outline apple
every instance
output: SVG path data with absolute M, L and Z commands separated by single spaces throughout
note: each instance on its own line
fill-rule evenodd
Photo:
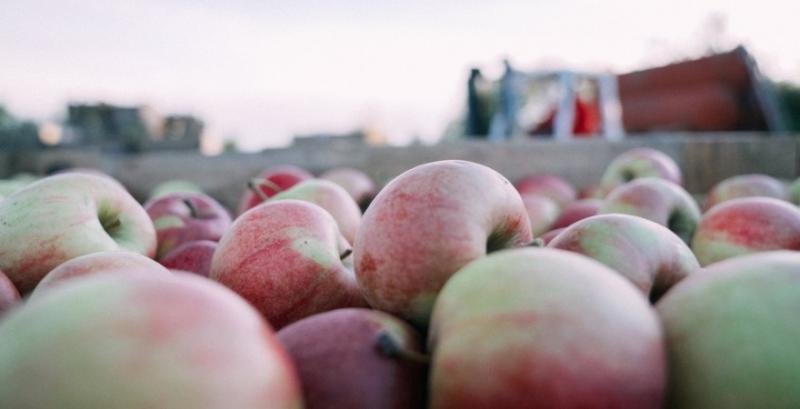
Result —
M 156 245 L 156 234 L 151 220 L 140 204 L 116 181 L 107 177 L 77 173 L 66 173 L 41 179 L 0 202 L 0 269 L 4 271 L 23 295 L 29 293 L 44 275 L 63 262 L 79 256 L 100 251 L 127 250 L 151 257 L 155 255 Z
M 515 185 L 520 194 L 538 194 L 549 198 L 556 202 L 561 207 L 562 207 L 575 200 L 577 196 L 577 191 L 573 186 L 564 180 L 556 176 L 550 175 L 531 175 L 518 180 Z
M 312 203 L 317 205 L 328 211 L 337 223 L 340 231 L 347 240 L 352 243 L 361 222 L 362 213 L 358 205 L 342 187 L 330 181 L 318 179 L 311 179 L 299 183 L 286 190 L 276 194 L 270 200 L 276 200 L 295 199 Z
M 615 158 L 609 165 L 603 175 L 600 185 L 601 195 L 607 194 L 617 187 L 638 178 L 651 177 L 664 179 L 678 185 L 682 185 L 682 175 L 680 169 L 673 159 L 662 152 L 649 148 L 636 148 L 627 151 Z
M 800 205 L 800 177 L 793 182 L 789 183 L 788 192 L 789 200 L 796 205 Z
M 707 210 L 718 204 L 731 199 L 743 197 L 770 197 L 783 200 L 789 200 L 789 193 L 785 183 L 769 176 L 760 174 L 749 174 L 736 176 L 726 179 L 714 186 L 711 190 L 705 201 L 704 210 Z
M 365 213 L 354 243 L 354 261 L 357 277 L 366 298 L 371 306 L 409 320 L 420 326 L 427 326 L 432 307 L 438 292 L 451 275 L 468 263 L 492 251 L 529 244 L 533 237 L 524 204 L 518 192 L 501 174 L 485 166 L 466 161 L 448 160 L 419 165 L 398 176 L 381 190 Z
M 166 268 L 192 272 L 204 277 L 209 277 L 213 255 L 217 247 L 217 242 L 206 240 L 199 240 L 185 243 L 177 247 L 165 255 L 159 262 Z
M 194 183 L 189 181 L 177 179 L 165 181 L 155 186 L 150 192 L 148 200 L 155 200 L 165 195 L 179 193 L 204 193 L 200 187 Z
M 640 217 L 620 214 L 606 214 L 583 219 L 568 227 L 548 243 L 547 247 L 575 252 L 596 260 L 616 271 L 631 282 L 653 301 L 657 300 L 671 287 L 700 268 L 697 260 L 689 247 L 677 236 L 665 227 Z
M 479 259 L 467 265 L 451 278 L 443 288 L 434 308 L 428 344 L 432 349 L 430 400 L 432 409 L 459 408 L 661 408 L 666 387 L 666 356 L 661 327 L 655 312 L 641 292 L 608 267 L 586 257 L 561 250 L 528 248 L 501 251 Z
M 563 228 L 559 228 L 551 230 L 545 233 L 538 237 L 539 240 L 541 240 L 540 247 L 545 246 L 546 246 L 556 237 L 567 228 L 561 227 Z
M 797 352 L 797 341 L 800 336 L 800 328 L 797 324 L 797 308 L 800 303 L 800 253 L 785 251 L 777 251 L 748 255 L 719 262 L 688 278 L 672 289 L 657 305 L 666 336 L 670 369 L 668 407 L 685 409 L 790 408 L 800 407 L 800 391 L 797 387 L 797 381 L 800 377 L 800 356 Z
M 248 182 L 249 189 L 245 192 L 241 200 L 238 213 L 241 214 L 248 210 L 265 201 L 279 192 L 287 189 L 304 180 L 312 179 L 314 176 L 305 170 L 295 166 L 289 165 L 277 165 L 269 168 L 263 171 L 259 177 Z
M 664 179 L 654 178 L 641 178 L 625 184 L 616 188 L 606 197 L 604 205 L 599 210 L 598 214 L 618 213 L 634 215 L 647 219 L 667 227 L 687 243 L 691 240 L 693 234 L 701 217 L 701 212 L 695 200 L 681 187 Z
M 427 357 L 422 354 L 419 336 L 409 325 L 391 315 L 368 309 L 346 308 L 317 314 L 293 323 L 278 332 L 278 338 L 287 350 L 299 372 L 306 409 L 329 408 L 369 409 L 374 408 L 392 409 L 421 408 L 425 406 L 425 383 L 427 368 Z
M 77 277 L 96 274 L 116 273 L 135 274 L 169 274 L 168 270 L 157 262 L 145 256 L 127 251 L 104 251 L 80 256 L 66 261 L 49 272 L 37 285 L 30 296 L 34 297 Z
M 231 218 L 227 210 L 213 198 L 201 193 L 170 193 L 148 202 L 144 206 L 156 229 L 158 246 L 155 258 L 159 259 L 180 245 L 191 241 L 202 240 L 218 241 L 231 224 Z
M 0 200 L 2 200 L 6 197 L 22 189 L 28 185 L 39 179 L 31 174 L 22 174 L 18 174 L 8 179 L 4 179 L 0 180 Z
M 377 191 L 376 185 L 373 181 L 367 174 L 360 170 L 352 168 L 341 167 L 328 170 L 319 176 L 320 179 L 331 181 L 344 188 L 353 199 L 362 209 L 366 209 Z
M 603 192 L 600 183 L 592 184 L 591 185 L 585 186 L 578 191 L 578 200 L 583 199 L 602 199 L 605 195 L 606 192 Z
M 773 250 L 800 250 L 800 209 L 787 202 L 771 198 L 757 197 L 748 197 L 729 200 L 710 209 L 702 218 L 692 241 L 692 248 L 700 263 L 704 266 L 726 259 L 752 253 Z
M 249 305 L 227 289 L 211 281 L 190 275 L 147 275 L 103 274 L 77 278 L 11 311 L 0 324 L 0 408 L 104 408 L 127 409 L 154 408 L 188 409 L 249 408 L 301 408 L 302 399 L 296 371 L 272 330 Z
M 0 316 L 6 311 L 18 304 L 21 298 L 19 293 L 9 278 L 0 270 Z
M 311 203 L 295 200 L 280 200 L 260 205 L 246 212 L 236 219 L 219 243 L 212 260 L 210 277 L 230 288 L 254 305 L 276 329 L 313 314 L 337 308 L 365 306 L 364 301 L 353 273 L 342 261 L 351 251 L 348 244 L 339 231 L 336 223 L 327 211 Z
M 550 230 L 560 213 L 560 209 L 558 203 L 548 197 L 537 194 L 527 193 L 523 193 L 521 197 L 528 215 L 533 236 L 535 237 Z
M 569 226 L 574 223 L 580 220 L 596 215 L 603 204 L 603 201 L 599 199 L 581 199 L 570 203 L 563 208 L 563 210 L 551 227 L 551 229 L 555 229 Z

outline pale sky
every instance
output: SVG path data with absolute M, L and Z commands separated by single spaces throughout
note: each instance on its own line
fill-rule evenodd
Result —
M 773 79 L 800 82 L 800 0 L 692 0 L 650 1 L 633 0 L 451 1 L 423 0 L 387 1 L 353 0 L 331 1 L 188 0 L 88 1 L 66 0 L 0 0 L 0 102 L 17 115 L 40 120 L 63 119 L 67 101 L 103 101 L 121 104 L 148 104 L 163 113 L 182 112 L 200 115 L 217 138 L 235 137 L 241 147 L 250 150 L 287 144 L 294 133 L 343 132 L 366 126 L 387 134 L 393 144 L 408 143 L 415 135 L 426 141 L 436 141 L 447 124 L 463 110 L 466 77 L 470 66 L 479 65 L 489 74 L 500 73 L 500 60 L 506 55 L 519 68 L 565 68 L 623 72 L 703 53 L 709 29 L 703 29 L 715 14 L 724 21 L 724 34 L 716 41 L 724 48 L 743 43 L 755 56 L 763 71 Z

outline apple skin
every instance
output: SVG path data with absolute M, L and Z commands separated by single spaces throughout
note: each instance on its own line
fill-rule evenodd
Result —
M 18 291 L 9 278 L 0 270 L 0 317 L 6 311 L 18 304 L 21 299 L 21 297 Z
M 649 148 L 634 148 L 623 153 L 614 159 L 609 165 L 604 173 L 600 185 L 601 196 L 607 194 L 617 187 L 636 179 L 650 177 L 665 179 L 678 185 L 682 185 L 682 175 L 680 169 L 673 159 L 662 152 Z
M 656 306 L 663 323 L 667 340 L 670 372 L 669 408 L 699 409 L 778 408 L 800 408 L 800 391 L 797 387 L 797 380 L 800 376 L 800 357 L 797 353 L 797 341 L 800 336 L 800 328 L 797 324 L 797 307 L 800 303 L 800 253 L 786 251 L 777 251 L 748 255 L 719 262 L 688 278 L 672 289 Z
M 595 216 L 576 222 L 550 241 L 547 247 L 575 252 L 596 260 L 616 271 L 631 282 L 653 301 L 657 300 L 673 286 L 700 268 L 699 263 L 689 247 L 677 236 L 665 227 L 640 217 L 620 214 L 608 214 Z
M 789 200 L 796 205 L 800 205 L 800 177 L 793 182 L 790 183 L 787 189 L 788 189 Z
M 538 194 L 549 198 L 556 202 L 561 207 L 577 199 L 577 191 L 572 185 L 559 177 L 551 175 L 530 175 L 519 180 L 514 184 L 521 195 L 530 194 Z
M 154 200 L 147 202 L 144 206 L 156 229 L 158 246 L 155 259 L 160 259 L 169 252 L 182 244 L 193 241 L 202 240 L 218 241 L 231 224 L 231 217 L 227 210 L 213 198 L 201 193 L 174 193 L 164 195 Z
M 439 290 L 452 274 L 471 261 L 497 249 L 526 245 L 532 241 L 530 222 L 520 195 L 507 179 L 488 167 L 467 161 L 447 160 L 420 165 L 398 176 L 381 190 L 365 213 L 353 247 L 356 274 L 365 296 L 371 306 L 408 320 L 422 327 L 427 326 L 431 309 Z
M 288 189 L 300 182 L 309 179 L 313 179 L 313 175 L 305 170 L 295 166 L 289 165 L 277 165 L 264 170 L 258 178 L 268 181 L 267 183 L 258 184 L 257 188 L 262 192 L 265 197 L 271 197 L 280 192 Z M 256 194 L 251 189 L 247 189 L 244 193 L 239 206 L 238 214 L 241 214 L 263 202 L 263 198 Z
M 61 263 L 79 256 L 101 251 L 126 250 L 152 257 L 156 249 L 156 234 L 151 220 L 140 204 L 116 181 L 107 177 L 77 173 L 67 173 L 43 178 L 0 202 L 0 266 L 23 295 L 31 291 L 41 278 Z
M 599 210 L 599 214 L 617 213 L 634 215 L 650 220 L 668 228 L 681 238 L 684 242 L 689 243 L 701 217 L 701 212 L 695 200 L 681 187 L 664 179 L 652 178 L 640 178 L 616 188 L 606 197 L 604 205 Z
M 337 308 L 366 306 L 353 273 L 340 259 L 340 255 L 349 250 L 349 245 L 341 235 L 335 222 L 328 212 L 316 205 L 298 200 L 281 200 L 260 205 L 241 215 L 221 239 L 212 260 L 210 278 L 230 288 L 254 305 L 275 328 L 281 328 L 290 323 L 314 314 Z
M 535 237 L 548 231 L 551 230 L 553 224 L 559 216 L 560 212 L 560 207 L 555 201 L 545 196 L 537 194 L 526 193 L 521 195 L 529 220 L 533 236 Z
M 105 408 L 128 409 L 151 408 L 193 409 L 252 408 L 301 408 L 302 400 L 297 374 L 285 351 L 270 328 L 249 305 L 227 289 L 211 281 L 191 275 L 147 275 L 105 274 L 77 278 L 13 310 L 0 323 L 0 408 Z
M 45 275 L 32 292 L 30 297 L 36 297 L 75 278 L 89 275 L 110 273 L 141 274 L 169 274 L 168 270 L 160 264 L 145 256 L 127 251 L 109 251 L 88 254 L 71 259 L 61 264 Z
M 428 345 L 432 348 L 431 385 L 431 409 L 460 408 L 661 408 L 666 387 L 666 357 L 662 331 L 655 312 L 639 291 L 608 267 L 586 257 L 561 250 L 528 248 L 500 251 L 475 261 L 462 269 L 444 286 L 434 308 Z
M 359 206 L 342 187 L 330 181 L 318 179 L 311 179 L 299 183 L 284 191 L 273 196 L 270 201 L 293 199 L 309 202 L 317 205 L 328 211 L 337 223 L 340 231 L 349 243 L 353 242 L 357 231 L 360 225 L 362 216 Z
M 546 246 L 556 237 L 567 228 L 561 227 L 563 228 L 559 228 L 551 230 L 545 233 L 537 238 L 541 240 L 541 246 Z
M 206 240 L 199 240 L 185 243 L 177 247 L 163 257 L 159 262 L 166 268 L 186 271 L 194 273 L 204 277 L 209 277 L 211 268 L 212 259 L 217 247 L 217 242 Z
M 706 211 L 718 204 L 735 198 L 746 197 L 770 197 L 783 200 L 789 200 L 789 195 L 787 187 L 785 183 L 779 180 L 766 175 L 757 174 L 735 176 L 724 180 L 713 187 L 705 201 L 704 210 Z
M 420 337 L 411 326 L 392 316 L 378 311 L 366 309 L 346 308 L 313 315 L 291 324 L 278 332 L 278 338 L 285 347 L 296 366 L 300 377 L 306 409 L 334 408 L 363 409 L 379 408 L 392 409 L 424 408 L 427 364 L 405 359 L 399 351 L 412 351 L 419 356 L 422 352 Z M 387 348 L 381 341 L 390 343 Z
M 604 202 L 599 199 L 581 199 L 573 202 L 564 207 L 563 210 L 551 227 L 551 229 L 555 229 L 569 226 L 578 221 L 595 215 L 598 213 Z
M 202 189 L 194 183 L 186 180 L 172 179 L 174 180 L 168 180 L 161 183 L 154 187 L 150 192 L 148 201 L 152 201 L 166 195 L 180 193 L 195 193 L 200 194 L 204 193 Z
M 752 253 L 773 250 L 800 250 L 800 210 L 790 203 L 776 199 L 760 197 L 749 197 L 730 200 L 713 207 L 702 218 L 692 241 L 692 248 L 700 263 L 704 266 L 726 259 Z
M 353 199 L 360 207 L 360 209 L 366 209 L 377 192 L 377 188 L 373 180 L 365 173 L 358 169 L 342 167 L 331 169 L 321 174 L 318 178 L 333 182 L 345 189 Z

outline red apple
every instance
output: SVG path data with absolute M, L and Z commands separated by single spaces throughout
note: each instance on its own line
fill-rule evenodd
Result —
M 800 210 L 788 202 L 770 198 L 750 197 L 730 200 L 713 207 L 702 218 L 692 241 L 692 248 L 701 264 L 705 266 L 721 260 L 746 254 L 774 250 L 800 250 Z
M 488 167 L 471 162 L 451 160 L 424 164 L 407 171 L 396 178 L 381 190 L 365 213 L 354 244 L 354 257 L 356 273 L 367 301 L 375 308 L 395 314 L 422 326 L 427 325 L 431 309 L 439 290 L 452 274 L 471 261 L 495 250 L 529 244 L 532 240 L 530 222 L 520 195 L 504 177 Z
M 254 208 L 237 218 L 221 240 L 213 257 L 210 277 L 232 289 L 256 307 L 274 327 L 279 328 L 310 315 L 337 308 L 365 305 L 353 273 L 340 260 L 350 253 L 349 245 L 341 235 L 335 222 L 328 212 L 316 205 L 296 200 L 282 200 L 263 204 Z
M 678 185 L 682 184 L 681 170 L 672 158 L 657 150 L 649 148 L 636 148 L 625 152 L 614 159 L 607 168 L 601 180 L 600 189 L 603 195 L 607 194 L 617 187 L 638 178 L 653 177 L 667 180 Z
M 72 172 L 48 177 L 40 180 L 15 193 L 0 202 L 0 267 L 8 276 L 23 295 L 29 293 L 46 274 L 63 262 L 82 255 L 103 251 L 126 250 L 152 257 L 156 249 L 156 235 L 152 222 L 143 208 L 117 181 L 107 177 Z
M 719 262 L 688 278 L 672 289 L 656 306 L 665 330 L 668 350 L 670 374 L 668 400 L 670 408 L 693 409 L 800 408 L 800 391 L 797 387 L 797 381 L 800 377 L 800 356 L 797 352 L 797 342 L 800 332 L 797 322 L 797 313 L 800 302 L 800 253 L 780 251 L 748 255 Z
M 331 169 L 320 175 L 319 178 L 333 182 L 344 188 L 357 204 L 363 209 L 367 207 L 377 191 L 375 184 L 371 178 L 365 173 L 357 169 L 344 167 Z
M 284 191 L 280 192 L 269 200 L 276 200 L 295 199 L 312 203 L 317 205 L 328 211 L 337 223 L 341 234 L 352 244 L 361 221 L 362 214 L 358 205 L 342 187 L 330 181 L 318 179 L 311 179 L 299 183 Z
M 36 296 L 62 284 L 69 280 L 87 275 L 111 273 L 142 274 L 168 274 L 168 269 L 151 259 L 138 254 L 126 251 L 109 251 L 89 254 L 71 259 L 58 266 L 51 271 L 41 280 L 33 291 L 32 296 Z
M 424 396 L 427 367 L 427 357 L 422 355 L 420 337 L 408 324 L 387 314 L 372 310 L 347 308 L 321 313 L 296 322 L 282 329 L 278 334 L 278 338 L 286 348 L 297 368 L 300 376 L 306 409 L 332 408 L 365 409 L 377 408 L 390 409 L 423 408 L 425 401 Z
M 269 327 L 249 305 L 227 289 L 208 280 L 188 275 L 150 275 L 105 274 L 76 278 L 11 311 L 0 324 L 0 408 L 105 408 L 128 409 L 155 408 L 188 409 L 251 408 L 298 408 L 302 406 L 300 388 L 296 373 L 285 351 Z
M 0 316 L 6 311 L 20 302 L 20 295 L 16 288 L 7 276 L 0 270 Z
M 607 196 L 604 205 L 599 209 L 599 214 L 617 213 L 628 214 L 642 217 L 667 227 L 688 244 L 702 215 L 695 200 L 681 187 L 664 179 L 652 178 L 642 178 L 625 184 L 615 189 Z
M 533 236 L 535 237 L 550 230 L 560 213 L 559 205 L 553 200 L 547 197 L 537 194 L 525 193 L 521 195 L 526 211 L 528 215 Z
M 185 243 L 172 250 L 163 257 L 160 262 L 165 268 L 192 272 L 204 277 L 209 277 L 213 255 L 217 247 L 217 243 L 209 240 L 199 240 Z
M 666 387 L 667 366 L 661 328 L 658 318 L 644 296 L 626 280 L 604 265 L 580 255 L 559 250 L 526 248 L 497 252 L 470 263 L 453 276 L 443 288 L 434 309 L 429 336 L 432 358 L 429 407 L 433 409 L 458 408 L 620 408 L 661 408 Z
M 249 189 L 246 190 L 242 198 L 238 213 L 241 214 L 261 203 L 278 193 L 289 188 L 302 181 L 312 179 L 314 176 L 305 170 L 295 166 L 289 165 L 277 165 L 269 168 L 263 171 L 258 178 L 251 180 L 248 184 Z
M 563 228 L 554 229 L 547 232 L 538 237 L 541 241 L 541 245 L 543 246 L 547 246 L 550 242 L 562 232 L 567 228 Z
M 581 199 L 568 204 L 563 210 L 556 221 L 552 224 L 551 229 L 555 229 L 569 226 L 574 223 L 580 220 L 596 215 L 603 204 L 603 201 L 599 199 Z
M 611 268 L 629 280 L 647 296 L 654 301 L 661 297 L 669 288 L 700 268 L 697 260 L 688 246 L 677 236 L 665 227 L 640 217 L 618 214 L 607 214 L 592 217 L 576 222 L 550 241 L 548 247 L 575 252 L 589 257 Z
M 573 186 L 564 180 L 556 176 L 550 175 L 531 175 L 518 180 L 515 185 L 520 194 L 538 194 L 550 198 L 562 207 L 575 200 L 577 196 L 577 192 Z
M 735 176 L 724 180 L 713 187 L 705 201 L 704 210 L 707 210 L 718 204 L 731 199 L 743 197 L 770 197 L 783 200 L 789 200 L 789 193 L 786 184 L 781 181 L 766 175 L 755 174 Z
M 145 209 L 152 220 L 157 232 L 158 246 L 156 259 L 159 259 L 180 245 L 192 241 L 203 240 L 218 241 L 231 224 L 231 217 L 225 208 L 214 199 L 202 193 L 173 193 L 164 195 L 145 204 Z

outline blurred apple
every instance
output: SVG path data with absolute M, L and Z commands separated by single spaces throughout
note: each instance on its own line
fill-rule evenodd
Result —
M 559 206 L 556 202 L 549 198 L 538 194 L 524 193 L 521 197 L 528 215 L 533 236 L 535 237 L 550 230 L 561 212 Z
M 716 205 L 731 199 L 745 197 L 770 197 L 783 200 L 789 200 L 789 195 L 787 186 L 781 181 L 766 175 L 758 174 L 749 174 L 736 176 L 726 179 L 714 186 L 707 197 L 704 206 L 706 211 Z
M 148 199 L 150 201 L 157 199 L 168 194 L 183 193 L 197 193 L 201 194 L 204 193 L 202 189 L 193 182 L 177 179 L 165 181 L 157 185 L 150 192 Z
M 603 204 L 603 201 L 599 199 L 581 199 L 570 203 L 565 207 L 551 227 L 551 229 L 555 229 L 569 226 L 574 223 L 580 220 L 596 215 Z
M 172 250 L 184 243 L 200 240 L 218 241 L 231 224 L 231 218 L 227 210 L 213 198 L 201 193 L 170 193 L 146 203 L 144 207 L 151 219 L 156 230 L 158 246 L 156 254 L 157 259 L 161 258 Z
M 20 302 L 20 295 L 16 288 L 7 276 L 0 270 L 0 315 Z
M 619 186 L 639 178 L 650 177 L 663 179 L 681 186 L 682 182 L 681 170 L 672 158 L 657 150 L 649 148 L 636 148 L 627 151 L 615 158 L 609 165 L 603 175 L 600 186 L 601 194 L 606 195 L 614 189 Z
M 536 194 L 547 197 L 554 201 L 561 207 L 562 207 L 577 199 L 577 192 L 573 186 L 559 177 L 551 175 L 532 175 L 523 178 L 516 182 L 515 186 L 521 195 L 530 194 Z
M 41 179 L 0 202 L 0 255 L 0 267 L 8 276 L 23 295 L 29 293 L 44 275 L 60 264 L 75 257 L 100 251 L 127 250 L 151 257 L 155 255 L 156 245 L 156 235 L 152 222 L 143 208 L 117 181 L 106 177 L 77 173 L 66 173 Z
M 305 170 L 295 166 L 289 165 L 277 165 L 269 168 L 263 171 L 259 177 L 248 182 L 248 190 L 246 190 L 241 200 L 238 213 L 241 214 L 257 205 L 262 203 L 279 192 L 286 190 L 298 183 L 305 180 L 313 179 L 313 175 Z
M 377 192 L 377 189 L 372 179 L 365 173 L 357 169 L 343 167 L 328 170 L 319 176 L 320 179 L 331 181 L 342 187 L 362 209 L 366 209 Z
M 209 240 L 200 240 L 185 243 L 177 247 L 165 255 L 159 262 L 166 268 L 180 270 L 189 271 L 204 277 L 209 277 L 213 255 L 217 247 L 217 243 Z

